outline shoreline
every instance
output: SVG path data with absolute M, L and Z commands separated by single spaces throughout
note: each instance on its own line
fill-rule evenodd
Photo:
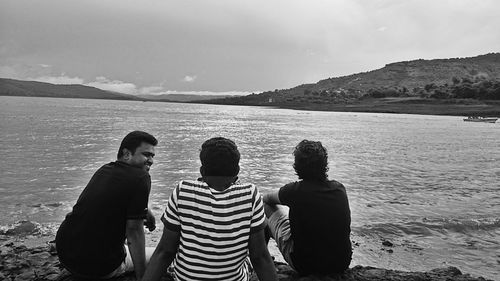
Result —
M 166 103 L 202 104 L 211 105 L 250 106 L 268 108 L 286 109 L 310 111 L 343 112 L 371 113 L 406 114 L 427 115 L 456 116 L 465 117 L 469 116 L 500 117 L 500 100 L 494 100 L 454 99 L 445 99 L 441 100 L 410 97 L 398 98 L 373 98 L 341 103 L 258 103 L 226 102 L 213 100 L 191 101 L 178 101 L 144 100 L 111 99 L 107 98 L 100 99 L 92 98 L 58 97 L 28 96 L 13 96 L 0 94 L 0 96 L 28 98 L 34 97 L 41 98 L 83 99 L 98 100 L 143 102 Z
M 45 280 L 58 281 L 71 281 L 75 280 L 63 269 L 58 260 L 53 236 L 46 236 L 38 237 L 14 237 L 1 242 L 0 247 L 0 280 L 34 280 L 41 281 Z M 340 281 L 372 281 L 387 280 L 391 281 L 408 280 L 420 281 L 424 280 L 429 281 L 484 281 L 493 280 L 480 277 L 474 277 L 469 274 L 463 273 L 456 267 L 447 267 L 437 268 L 426 271 L 404 271 L 357 265 L 349 268 L 344 274 L 336 276 L 319 277 L 315 276 L 299 277 L 287 264 L 283 262 L 277 249 L 273 249 L 274 245 L 270 245 L 270 251 L 275 260 L 275 264 L 278 275 L 280 281 L 311 281 L 315 280 L 331 281 L 335 280 Z M 135 276 L 131 273 L 113 280 L 119 281 L 131 281 L 135 280 Z M 174 280 L 166 274 L 161 280 L 166 281 Z M 253 281 L 258 281 L 258 278 L 254 274 L 250 280 Z
M 488 100 L 456 99 L 442 100 L 407 97 L 403 98 L 374 98 L 342 103 L 259 103 L 232 103 L 205 101 L 190 102 L 190 103 L 201 104 L 233 105 L 242 106 L 252 106 L 312 111 L 351 112 L 405 114 L 430 115 L 467 116 L 483 116 L 500 117 L 500 101 Z

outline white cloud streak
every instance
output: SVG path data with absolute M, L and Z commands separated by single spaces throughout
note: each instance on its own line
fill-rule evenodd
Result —
M 137 94 L 142 95 L 146 95 L 153 94 L 153 95 L 159 92 L 165 91 L 163 87 L 159 86 L 151 86 L 147 87 L 143 87 L 138 90 Z
M 236 96 L 241 95 L 248 95 L 254 93 L 259 93 L 262 91 L 247 92 L 249 91 L 223 91 L 219 92 L 211 91 L 184 91 L 168 90 L 161 86 L 157 86 L 137 87 L 135 84 L 118 80 L 112 80 L 102 76 L 96 77 L 95 81 L 85 82 L 83 78 L 75 77 L 70 77 L 64 74 L 57 76 L 42 76 L 34 78 L 27 78 L 26 80 L 42 82 L 54 84 L 62 84 L 66 85 L 71 84 L 79 84 L 94 87 L 103 90 L 116 92 L 133 95 L 165 95 L 169 94 L 182 95 L 203 95 L 207 96 L 212 95 L 232 95 Z
M 84 80 L 82 78 L 76 77 L 70 77 L 63 74 L 60 76 L 42 76 L 34 78 L 27 78 L 26 80 L 36 81 L 41 82 L 55 84 L 67 84 L 65 85 L 72 84 L 83 84 Z
M 261 91 L 250 92 L 242 91 L 226 91 L 222 92 L 202 91 L 183 91 L 167 90 L 163 90 L 165 91 L 152 92 L 148 94 L 153 95 L 167 95 L 171 94 L 180 95 L 202 95 L 206 96 L 215 95 L 222 95 L 229 96 L 233 95 L 237 96 L 242 95 L 249 95 L 253 93 L 260 93 Z
M 181 80 L 184 82 L 190 83 L 194 82 L 197 78 L 197 76 L 196 75 L 192 76 L 187 75 Z
M 100 77 L 96 77 L 96 81 L 90 82 L 91 83 L 87 83 L 84 85 L 95 87 L 104 90 L 122 93 L 129 94 L 136 94 L 137 92 L 137 88 L 135 84 L 121 81 L 119 80 L 110 80 L 105 77 L 101 76 Z

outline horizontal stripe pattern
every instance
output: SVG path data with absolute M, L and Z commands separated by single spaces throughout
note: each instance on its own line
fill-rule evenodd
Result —
M 248 243 L 250 235 L 253 231 L 260 230 L 265 222 L 265 218 L 262 199 L 254 184 L 234 184 L 223 191 L 217 191 L 209 187 L 206 183 L 199 181 L 181 181 L 171 195 L 164 213 L 161 219 L 168 229 L 181 232 L 181 238 L 178 252 L 174 261 L 174 272 L 179 280 L 249 280 L 248 265 Z

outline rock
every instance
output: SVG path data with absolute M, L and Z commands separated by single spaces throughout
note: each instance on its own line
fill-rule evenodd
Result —
M 484 281 L 488 280 L 481 277 L 476 278 L 466 274 L 462 274 L 459 269 L 453 267 L 433 269 L 427 272 L 408 272 L 384 269 L 371 267 L 357 266 L 349 269 L 344 273 L 340 275 L 326 276 L 313 276 L 299 277 L 297 273 L 286 264 L 276 264 L 280 281 L 362 281 L 381 281 L 385 280 L 392 281 Z M 258 279 L 254 275 L 250 281 L 257 281 Z
M 78 281 L 65 270 L 63 270 L 58 260 L 57 255 L 52 254 L 53 249 L 50 244 L 33 248 L 23 247 L 17 247 L 12 245 L 0 254 L 0 280 L 16 280 L 20 281 L 29 280 L 35 280 L 39 281 L 46 280 L 71 281 Z M 384 280 L 395 281 L 487 281 L 481 277 L 476 278 L 466 274 L 462 274 L 459 269 L 452 267 L 435 269 L 425 272 L 408 272 L 371 267 L 355 266 L 349 269 L 344 273 L 340 275 L 328 276 L 309 276 L 301 277 L 289 266 L 282 262 L 275 262 L 276 269 L 280 281 L 380 281 Z M 112 280 L 116 281 L 135 281 L 135 277 L 132 273 Z M 165 281 L 174 281 L 170 276 L 165 276 L 160 280 Z M 250 281 L 259 281 L 254 273 Z
M 0 233 L 5 235 L 12 236 L 16 236 L 34 234 L 38 232 L 39 231 L 39 227 L 34 223 L 30 221 L 22 221 L 18 223 L 18 224 L 4 232 L 5 233 Z
M 63 205 L 63 204 L 59 202 L 54 202 L 56 203 L 52 203 L 46 204 L 46 206 L 53 207 L 59 207 Z
M 32 280 L 36 277 L 34 272 L 33 270 L 30 270 L 23 272 L 16 276 L 14 280 L 17 281 L 28 280 Z
M 446 268 L 442 268 L 432 269 L 430 272 L 430 273 L 440 275 L 448 275 L 455 276 L 462 275 L 462 273 L 458 268 L 454 267 L 450 267 Z
M 54 281 L 58 280 L 60 274 L 56 273 L 51 273 L 53 274 L 50 274 L 46 276 L 45 277 L 46 280 L 50 281 Z
M 389 241 L 385 240 L 387 241 L 383 241 L 382 244 L 383 246 L 392 247 L 395 245 Z

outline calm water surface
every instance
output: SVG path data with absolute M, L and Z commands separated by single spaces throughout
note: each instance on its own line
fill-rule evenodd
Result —
M 302 139 L 320 140 L 328 148 L 330 160 L 329 176 L 346 185 L 351 204 L 353 239 L 355 243 L 353 265 L 359 264 L 407 270 L 425 270 L 442 266 L 456 266 L 465 272 L 496 279 L 500 262 L 500 124 L 485 124 L 465 122 L 459 117 L 356 113 L 310 112 L 267 108 L 121 101 L 9 97 L 0 97 L 0 150 L 2 158 L 0 165 L 0 234 L 20 221 L 30 221 L 39 225 L 41 232 L 49 235 L 53 233 L 92 175 L 100 166 L 115 159 L 119 141 L 131 130 L 149 131 L 160 140 L 151 174 L 153 182 L 150 203 L 156 215 L 160 215 L 177 180 L 197 178 L 199 166 L 198 155 L 201 143 L 212 136 L 223 136 L 236 140 L 242 154 L 240 180 L 255 183 L 263 193 L 296 179 L 292 166 L 292 148 Z M 161 234 L 160 228 L 147 236 L 153 247 Z M 381 243 L 386 240 L 394 243 L 394 247 L 385 247 Z

